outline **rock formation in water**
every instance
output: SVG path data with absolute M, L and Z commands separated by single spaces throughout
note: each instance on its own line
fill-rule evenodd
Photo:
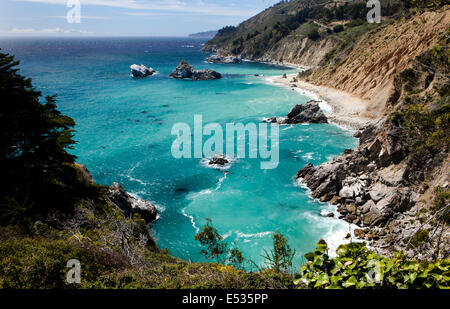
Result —
M 312 123 L 328 123 L 327 118 L 321 109 L 317 101 L 310 100 L 306 104 L 302 104 L 296 105 L 286 117 L 278 119 L 275 117 L 268 118 L 265 122 L 273 123 L 286 124 Z
M 229 163 L 229 162 L 224 155 L 218 154 L 217 154 L 209 161 L 209 165 L 219 165 L 224 166 L 224 165 Z
M 221 74 L 213 70 L 208 69 L 200 70 L 196 70 L 184 60 L 182 60 L 177 67 L 169 76 L 173 78 L 180 79 L 190 79 L 195 81 L 200 80 L 212 80 L 221 78 Z
M 131 74 L 133 77 L 137 78 L 141 78 L 153 75 L 156 71 L 152 68 L 148 68 L 145 66 L 141 64 L 141 65 L 134 64 L 130 66 Z

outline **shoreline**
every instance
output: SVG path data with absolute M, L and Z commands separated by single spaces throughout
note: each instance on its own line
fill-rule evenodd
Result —
M 377 121 L 377 119 L 361 116 L 366 110 L 369 105 L 368 101 L 354 95 L 335 89 L 323 86 L 318 86 L 298 79 L 296 74 L 288 74 L 286 78 L 278 76 L 271 79 L 274 85 L 288 87 L 312 99 L 320 102 L 319 104 L 330 122 L 337 125 L 353 131 L 358 130 L 366 125 Z M 297 78 L 297 82 L 290 82 L 294 77 Z M 296 67 L 300 69 L 305 69 L 298 66 Z
M 297 74 L 287 74 L 285 79 L 281 76 L 275 76 L 268 79 L 273 85 L 288 87 L 312 99 L 320 102 L 319 105 L 324 112 L 330 123 L 351 131 L 356 131 L 369 124 L 377 122 L 380 119 L 361 116 L 366 113 L 369 106 L 369 101 L 355 95 L 329 87 L 316 85 L 297 78 Z M 244 61 L 253 62 L 270 65 L 274 65 L 297 69 L 301 72 L 310 69 L 309 67 L 287 62 L 265 61 L 261 61 L 246 59 L 241 59 Z M 294 83 L 289 82 L 295 77 L 298 81 Z
M 323 86 L 318 86 L 298 79 L 296 74 L 286 74 L 286 79 L 281 76 L 275 76 L 265 79 L 270 83 L 277 86 L 289 88 L 302 94 L 313 100 L 319 101 L 319 106 L 324 112 L 330 123 L 347 130 L 354 132 L 369 124 L 378 121 L 374 119 L 360 116 L 359 114 L 365 111 L 368 106 L 368 101 L 354 95 L 335 89 Z M 338 207 L 328 202 L 320 202 L 320 200 L 312 197 L 311 191 L 301 179 L 297 179 L 295 183 L 299 187 L 307 191 L 309 198 L 321 204 L 327 204 L 329 208 L 334 215 L 333 219 L 348 224 L 348 231 L 343 230 L 337 233 L 331 228 L 328 233 L 324 236 L 331 250 L 331 256 L 335 255 L 335 250 L 341 245 L 351 242 L 365 242 L 365 240 L 356 236 L 355 231 L 359 226 L 338 218 Z M 295 68 L 301 71 L 308 69 L 299 65 L 287 63 L 261 62 L 267 64 L 283 65 L 287 67 Z M 337 239 L 338 235 L 342 236 L 340 232 L 350 233 L 350 238 L 345 237 L 341 239 Z M 367 248 L 376 252 L 380 252 L 374 247 L 366 242 Z M 289 82 L 295 77 L 298 82 Z

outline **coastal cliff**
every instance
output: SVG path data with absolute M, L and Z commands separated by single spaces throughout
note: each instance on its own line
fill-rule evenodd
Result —
M 306 165 L 297 174 L 297 179 L 312 189 L 312 197 L 336 205 L 341 218 L 360 227 L 355 230 L 355 237 L 364 239 L 380 252 L 386 255 L 401 249 L 411 257 L 430 259 L 448 256 L 450 245 L 450 231 L 448 227 L 449 179 L 449 128 L 448 91 L 450 67 L 449 58 L 450 6 L 443 4 L 414 3 L 406 1 L 388 1 L 382 3 L 383 20 L 381 24 L 370 24 L 363 20 L 366 11 L 359 2 L 329 4 L 324 2 L 292 1 L 281 3 L 244 22 L 235 28 L 226 27 L 205 45 L 205 49 L 226 56 L 235 56 L 253 60 L 300 65 L 309 69 L 297 75 L 298 84 L 313 87 L 323 86 L 356 96 L 365 102 L 364 108 L 346 116 L 360 119 L 359 126 L 353 126 L 360 141 L 358 149 L 345 151 L 343 155 L 319 166 Z

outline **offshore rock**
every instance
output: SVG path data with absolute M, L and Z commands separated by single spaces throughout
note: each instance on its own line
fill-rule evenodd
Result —
M 156 71 L 152 68 L 148 68 L 145 66 L 141 64 L 141 65 L 134 64 L 130 66 L 131 74 L 133 77 L 137 78 L 141 78 L 153 75 Z
M 184 60 L 182 60 L 177 67 L 169 76 L 173 78 L 180 79 L 190 79 L 195 81 L 200 80 L 212 80 L 221 78 L 221 74 L 213 70 L 208 69 L 202 70 L 196 70 Z
M 217 154 L 209 161 L 209 165 L 220 165 L 222 166 L 229 163 L 229 162 L 224 155 Z

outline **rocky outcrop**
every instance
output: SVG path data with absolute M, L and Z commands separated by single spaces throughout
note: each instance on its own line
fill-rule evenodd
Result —
M 322 110 L 321 110 L 317 101 L 310 101 L 303 105 L 296 105 L 287 116 L 284 122 L 288 124 L 293 124 L 309 122 L 312 123 L 328 123 L 327 119 Z
M 223 166 L 229 163 L 229 162 L 224 155 L 217 154 L 209 161 L 209 165 L 219 165 Z
M 219 79 L 222 77 L 221 74 L 213 70 L 208 69 L 200 70 L 196 70 L 184 60 L 182 60 L 177 67 L 169 76 L 173 78 L 180 79 L 188 79 L 196 81 L 199 80 L 210 80 Z
M 224 64 L 237 64 L 242 63 L 242 59 L 238 57 L 232 56 L 225 56 L 217 55 L 213 55 L 208 58 L 207 57 L 207 61 L 211 63 Z
M 131 74 L 134 78 L 141 78 L 153 75 L 156 71 L 152 68 L 148 68 L 145 66 L 141 64 L 141 65 L 134 64 L 130 66 Z
M 367 127 L 357 134 L 360 138 L 361 145 L 355 150 L 346 150 L 344 154 L 318 166 L 309 164 L 299 170 L 296 177 L 311 190 L 312 197 L 336 205 L 340 218 L 363 227 L 356 232 L 358 237 L 377 243 L 375 247 L 380 248 L 386 253 L 403 248 L 404 244 L 403 240 L 409 235 L 408 229 L 404 232 L 395 227 L 399 225 L 409 225 L 413 217 L 409 213 L 414 213 L 413 208 L 417 202 L 419 196 L 415 191 L 410 181 L 410 171 L 406 163 L 407 149 L 402 143 L 395 142 L 399 128 L 385 122 Z
M 132 196 L 128 193 L 125 190 L 121 185 L 116 182 L 108 188 L 108 194 L 109 199 L 121 209 L 125 216 L 131 216 L 134 214 L 138 214 L 148 223 L 154 221 L 157 217 L 157 211 L 155 205 L 147 201 L 141 199 L 137 199 Z
M 300 104 L 295 106 L 285 118 L 278 119 L 274 117 L 269 118 L 264 121 L 271 123 L 288 124 L 311 123 L 328 123 L 327 118 L 323 112 L 320 108 L 318 102 L 313 100 L 304 104 Z

